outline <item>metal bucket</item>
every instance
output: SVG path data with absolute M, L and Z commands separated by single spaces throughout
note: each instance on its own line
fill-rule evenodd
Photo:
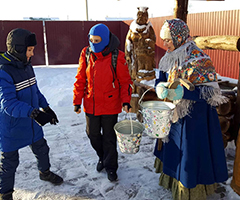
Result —
M 138 152 L 139 150 L 140 142 L 142 137 L 142 133 L 144 129 L 144 127 L 141 123 L 137 121 L 128 120 L 124 120 L 115 124 L 114 129 L 117 136 L 117 140 L 119 145 L 120 151 L 123 153 L 130 154 L 134 154 Z
M 143 117 L 143 124 L 145 127 L 147 135 L 148 135 L 153 138 L 162 138 L 166 137 L 169 133 L 171 126 L 171 122 L 173 115 L 173 111 L 175 107 L 174 103 L 169 102 L 159 101 L 146 101 L 140 103 L 141 110 Z

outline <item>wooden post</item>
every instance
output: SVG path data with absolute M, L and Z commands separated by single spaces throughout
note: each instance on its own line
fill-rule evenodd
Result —
M 188 0 L 175 0 L 174 16 L 174 18 L 178 18 L 183 20 L 183 21 L 187 23 L 188 6 Z
M 236 147 L 236 151 L 234 163 L 233 174 L 233 178 L 231 182 L 231 186 L 234 191 L 239 195 L 240 195 L 240 137 L 238 137 Z M 240 133 L 238 134 L 239 136 L 240 134 Z

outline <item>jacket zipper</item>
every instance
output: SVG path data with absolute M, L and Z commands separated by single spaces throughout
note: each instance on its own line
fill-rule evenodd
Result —
M 95 62 L 97 59 L 97 58 L 94 53 L 92 53 L 94 57 L 93 64 L 93 116 L 95 113 L 95 97 L 94 99 L 95 93 L 95 87 L 94 78 L 94 74 Z
M 115 83 L 114 85 L 115 79 L 115 73 L 112 65 L 110 65 L 110 68 L 112 72 L 113 78 L 112 85 L 114 89 L 115 87 Z
M 131 84 L 129 84 L 128 90 L 128 94 L 130 97 L 131 93 L 130 92 L 131 88 Z
M 95 95 L 95 90 L 94 77 L 94 72 L 93 75 L 93 116 L 95 112 L 95 97 L 94 99 Z M 95 63 L 94 61 L 93 68 L 93 73 L 94 71 Z

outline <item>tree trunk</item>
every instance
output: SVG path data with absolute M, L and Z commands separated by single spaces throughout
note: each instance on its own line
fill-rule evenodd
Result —
M 193 39 L 196 43 L 197 46 L 202 49 L 210 49 L 221 50 L 236 51 L 240 51 L 240 38 L 239 36 L 223 35 L 216 35 L 214 36 L 194 36 Z
M 188 0 L 175 0 L 174 18 L 178 18 L 183 20 L 183 21 L 187 23 L 188 5 Z

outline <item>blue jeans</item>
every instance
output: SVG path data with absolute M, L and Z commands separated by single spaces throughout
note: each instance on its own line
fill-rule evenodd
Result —
M 16 151 L 8 152 L 1 152 L 0 165 L 0 194 L 5 194 L 9 192 L 13 191 L 14 186 L 15 174 L 17 168 L 19 164 L 19 154 L 17 149 Z M 49 169 L 50 168 L 49 155 L 49 147 L 47 144 L 46 140 L 43 138 L 30 145 L 30 147 L 35 156 L 37 160 L 37 164 L 38 168 L 39 171 L 43 172 Z

